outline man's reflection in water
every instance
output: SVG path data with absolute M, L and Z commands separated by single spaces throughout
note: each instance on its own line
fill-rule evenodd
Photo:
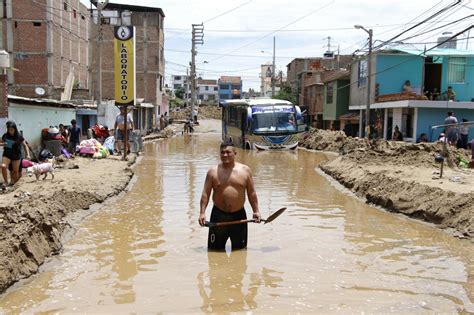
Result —
M 209 271 L 204 271 L 198 274 L 198 286 L 200 294 L 203 300 L 203 304 L 201 308 L 202 312 L 231 312 L 246 311 L 258 308 L 255 300 L 259 287 L 263 284 L 269 287 L 278 287 L 277 283 L 283 281 L 281 277 L 273 277 L 269 275 L 275 271 L 263 268 L 261 273 L 253 273 L 247 274 L 247 250 L 241 250 L 239 251 L 233 251 L 229 254 L 225 252 L 208 252 Z M 248 276 L 246 289 L 244 284 L 244 280 L 246 275 Z M 208 279 L 204 279 L 207 272 Z

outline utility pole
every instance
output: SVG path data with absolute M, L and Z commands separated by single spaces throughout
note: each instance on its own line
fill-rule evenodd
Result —
M 275 65 L 275 58 L 276 40 L 274 35 L 273 40 L 273 54 L 272 71 L 272 76 L 271 80 L 272 84 L 272 98 L 276 97 L 275 96 L 275 70 L 276 72 Z
M 102 43 L 103 39 L 102 18 L 102 11 L 108 3 L 108 0 L 97 1 L 98 33 L 98 64 L 99 62 L 98 69 L 98 84 L 97 107 L 100 112 L 101 111 L 102 99 Z
M 368 59 L 367 70 L 368 68 L 367 81 L 367 96 L 366 115 L 366 138 L 369 139 L 370 135 L 370 112 L 371 90 L 371 59 L 373 39 L 373 33 L 372 29 L 369 29 L 368 34 L 369 32 L 369 44 Z
M 204 29 L 203 23 L 199 24 L 192 24 L 192 47 L 191 51 L 192 55 L 191 64 L 191 73 L 190 77 L 191 83 L 191 115 L 194 116 L 195 109 L 196 103 L 196 64 L 195 57 L 197 54 L 196 48 L 196 44 L 203 45 Z
M 331 50 L 331 39 L 333 39 L 329 36 L 326 38 L 328 42 L 327 47 L 327 52 L 330 52 Z
M 373 29 L 367 29 L 360 25 L 354 25 L 354 28 L 361 29 L 366 32 L 369 36 L 369 49 L 367 59 L 367 90 L 366 111 L 365 116 L 366 128 L 365 137 L 369 139 L 370 129 L 370 112 L 371 90 L 371 59 L 373 40 Z M 362 135 L 362 117 L 360 117 L 359 122 L 359 137 L 363 136 Z

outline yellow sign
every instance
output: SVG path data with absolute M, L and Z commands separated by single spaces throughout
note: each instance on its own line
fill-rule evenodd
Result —
M 119 26 L 114 29 L 115 38 L 114 43 L 114 64 L 115 96 L 115 101 L 116 105 L 135 105 L 135 48 L 134 27 L 130 26 Z

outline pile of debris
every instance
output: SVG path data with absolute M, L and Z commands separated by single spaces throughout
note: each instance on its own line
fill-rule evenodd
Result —
M 338 153 L 342 155 L 348 155 L 351 159 L 360 163 L 367 163 L 371 164 L 384 163 L 390 163 L 416 165 L 426 165 L 435 164 L 435 156 L 443 152 L 443 143 L 421 143 L 417 144 L 402 142 L 388 141 L 383 139 L 371 140 L 360 138 L 347 137 L 342 131 L 333 131 L 317 129 L 311 129 L 310 134 L 300 145 L 308 149 L 329 151 Z M 469 151 L 448 146 L 445 155 L 445 160 L 450 167 L 456 167 L 460 159 L 470 160 Z

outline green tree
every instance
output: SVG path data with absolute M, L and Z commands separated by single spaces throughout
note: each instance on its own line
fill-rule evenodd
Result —
M 180 99 L 183 99 L 184 97 L 185 91 L 183 87 L 180 87 L 176 89 L 175 92 L 175 96 Z
M 296 99 L 292 93 L 291 87 L 286 85 L 287 86 L 283 86 L 276 94 L 273 98 L 276 99 L 285 100 L 289 101 L 294 104 L 296 104 Z

